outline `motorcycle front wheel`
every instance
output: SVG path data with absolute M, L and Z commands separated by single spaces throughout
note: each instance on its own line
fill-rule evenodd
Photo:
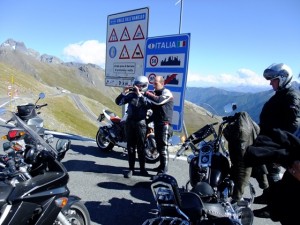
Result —
M 78 202 L 73 203 L 68 210 L 64 211 L 63 210 L 63 214 L 70 223 L 72 225 L 90 225 L 91 223 L 90 217 L 89 213 L 87 209 L 83 203 L 78 201 Z
M 97 145 L 99 148 L 99 149 L 103 151 L 107 151 L 107 152 L 112 150 L 114 146 L 114 144 L 108 140 L 106 138 L 106 134 L 104 134 L 102 130 L 101 131 L 100 127 L 96 135 L 96 141 Z
M 147 138 L 145 142 L 145 155 L 146 163 L 153 164 L 154 164 L 159 161 L 159 154 L 157 150 L 156 143 L 154 136 L 155 135 L 150 134 Z

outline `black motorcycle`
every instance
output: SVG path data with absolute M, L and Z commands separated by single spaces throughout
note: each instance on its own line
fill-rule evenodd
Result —
M 241 225 L 240 221 L 236 218 L 233 209 L 228 208 L 226 211 L 216 217 L 212 217 L 210 211 L 215 208 L 219 208 L 216 203 L 213 207 L 205 207 L 207 206 L 202 200 L 199 195 L 193 192 L 180 189 L 175 178 L 173 176 L 165 174 L 160 174 L 155 176 L 151 184 L 151 189 L 155 200 L 157 205 L 157 209 L 153 212 L 156 216 L 145 221 L 144 221 L 143 225 L 204 225 Z
M 231 179 L 230 174 L 231 164 L 229 152 L 226 148 L 224 139 L 223 138 L 223 130 L 226 125 L 227 124 L 236 118 L 233 116 L 222 117 L 222 123 L 217 122 L 206 125 L 189 136 L 182 145 L 180 149 L 177 151 L 176 156 L 182 155 L 184 151 L 191 149 L 192 153 L 187 158 L 189 165 L 189 179 L 185 187 L 185 191 L 190 191 L 198 194 L 202 200 L 205 207 L 208 211 L 211 218 L 217 217 L 232 216 L 241 221 L 243 225 L 249 225 L 253 223 L 253 214 L 250 206 L 253 200 L 255 192 L 253 186 L 249 182 L 250 194 L 250 199 L 239 201 L 232 205 L 231 198 L 233 193 L 234 183 Z M 236 105 L 232 104 L 233 108 L 236 109 Z M 219 126 L 218 129 L 214 127 Z
M 0 224 L 3 225 L 49 225 L 58 224 L 69 225 L 73 224 L 84 225 L 90 225 L 90 217 L 87 209 L 77 196 L 72 196 L 67 186 L 69 178 L 68 172 L 61 162 L 62 159 L 70 147 L 70 141 L 66 140 L 59 140 L 56 145 L 56 149 L 50 145 L 13 112 L 13 119 L 19 127 L 13 128 L 7 134 L 8 142 L 4 143 L 3 147 L 6 153 L 0 157 L 2 169 L 0 179 Z M 11 141 L 16 141 L 26 134 L 36 141 L 31 144 L 26 144 L 25 148 L 17 149 L 11 146 Z
M 127 145 L 125 133 L 125 122 L 127 114 L 125 114 L 122 119 L 114 113 L 104 108 L 103 112 L 99 116 L 97 120 L 100 122 L 100 126 L 97 132 L 96 137 L 96 142 L 99 148 L 103 151 L 111 151 L 115 145 L 122 148 L 125 150 L 127 149 Z M 147 123 L 147 133 L 145 143 L 145 153 L 146 163 L 153 164 L 159 161 L 159 154 L 156 147 L 156 142 L 154 136 L 154 130 L 153 123 Z

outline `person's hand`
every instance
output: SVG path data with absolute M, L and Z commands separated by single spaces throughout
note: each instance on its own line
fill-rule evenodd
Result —
M 143 94 L 146 94 L 155 95 L 155 92 L 152 90 L 148 90 Z
M 130 88 L 131 90 L 132 86 L 125 86 L 123 90 L 123 94 L 127 94 L 129 91 Z
M 134 92 L 139 96 L 141 96 L 141 93 L 138 87 L 134 85 L 133 88 L 134 88 Z

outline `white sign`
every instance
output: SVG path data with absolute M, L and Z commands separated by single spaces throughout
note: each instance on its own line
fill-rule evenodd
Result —
M 110 86 L 123 87 L 132 84 L 135 77 L 140 75 L 144 75 L 145 44 L 148 32 L 149 8 L 140 8 L 142 9 L 133 10 L 116 14 L 109 15 L 107 21 L 106 55 L 105 74 L 105 85 Z

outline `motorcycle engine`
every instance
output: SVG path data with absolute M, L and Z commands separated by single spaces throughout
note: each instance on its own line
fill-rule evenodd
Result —
M 108 129 L 109 132 L 111 137 L 112 137 L 117 141 L 121 142 L 125 142 L 126 141 L 125 136 L 125 131 L 124 124 L 122 123 L 118 124 L 116 124 L 112 126 Z

